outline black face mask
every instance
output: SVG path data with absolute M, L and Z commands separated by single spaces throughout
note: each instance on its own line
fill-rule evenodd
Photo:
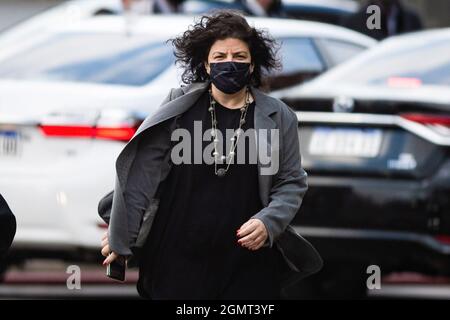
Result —
M 250 63 L 236 62 L 222 62 L 218 63 L 210 63 L 210 77 L 213 84 L 221 91 L 227 94 L 233 94 L 239 91 L 249 84 L 250 80 Z

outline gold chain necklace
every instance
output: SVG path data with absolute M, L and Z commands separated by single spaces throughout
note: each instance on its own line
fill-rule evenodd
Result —
M 238 129 L 234 131 L 233 135 L 230 139 L 231 143 L 230 150 L 228 156 L 220 155 L 219 154 L 217 147 L 219 140 L 217 136 L 217 120 L 215 108 L 216 102 L 212 96 L 211 88 L 209 90 L 210 102 L 210 106 L 207 111 L 210 111 L 212 124 L 211 125 L 211 136 L 213 137 L 214 153 L 213 151 L 215 170 L 215 174 L 219 177 L 223 177 L 227 172 L 233 159 L 235 154 L 235 150 L 240 137 L 243 133 L 242 127 L 245 122 L 245 118 L 247 113 L 250 97 L 248 86 L 246 89 L 246 98 L 244 106 L 239 110 L 241 111 L 239 125 Z M 223 162 L 225 159 L 226 168 L 217 168 L 217 166 L 219 159 Z

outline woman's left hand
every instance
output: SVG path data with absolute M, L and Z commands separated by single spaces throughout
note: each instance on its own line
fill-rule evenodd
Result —
M 265 226 L 261 220 L 257 219 L 250 219 L 239 228 L 237 232 L 237 236 L 239 237 L 238 243 L 242 246 L 251 250 L 257 250 L 263 246 L 268 237 L 268 234 Z

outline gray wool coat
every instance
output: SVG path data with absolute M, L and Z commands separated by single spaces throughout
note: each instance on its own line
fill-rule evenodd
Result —
M 190 108 L 209 87 L 209 82 L 193 84 L 172 90 L 159 108 L 145 119 L 133 137 L 125 146 L 116 160 L 116 171 L 115 188 L 99 202 L 99 214 L 108 225 L 109 243 L 111 250 L 121 255 L 130 256 L 142 247 L 151 229 L 154 218 L 157 213 L 159 201 L 157 194 L 158 186 L 167 176 L 172 165 L 170 160 L 171 140 L 171 132 L 176 129 L 178 116 Z M 316 272 L 322 267 L 322 261 L 316 250 L 289 225 L 301 206 L 302 200 L 307 190 L 307 173 L 302 169 L 298 133 L 298 121 L 294 112 L 281 101 L 267 95 L 256 88 L 250 87 L 255 101 L 254 129 L 278 129 L 279 137 L 274 144 L 270 134 L 256 136 L 257 149 L 263 145 L 269 153 L 270 163 L 258 161 L 259 194 L 264 208 L 253 216 L 263 222 L 268 232 L 268 240 L 265 245 L 279 249 L 290 269 L 298 277 L 303 277 Z M 273 166 L 272 161 L 277 161 L 278 165 Z

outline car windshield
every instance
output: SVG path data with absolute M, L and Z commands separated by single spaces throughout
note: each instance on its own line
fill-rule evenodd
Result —
M 322 72 L 325 68 L 320 56 L 315 47 L 312 40 L 309 38 L 281 38 L 278 40 L 282 43 L 280 54 L 281 52 L 281 60 L 283 68 L 282 71 L 283 74 L 290 74 L 300 72 Z
M 335 80 L 349 83 L 395 87 L 418 87 L 424 85 L 450 86 L 450 41 L 444 41 L 442 38 L 435 41 L 428 41 L 424 40 L 421 44 L 408 45 L 402 46 L 402 48 L 390 50 L 383 50 L 374 55 L 367 56 L 367 59 L 362 59 L 355 63 L 350 67 L 335 75 Z
M 61 34 L 50 37 L 29 49 L 0 62 L 0 79 L 62 81 L 135 86 L 141 86 L 149 83 L 175 62 L 171 47 L 162 40 L 157 42 L 153 37 L 147 35 L 105 34 L 93 34 Z

